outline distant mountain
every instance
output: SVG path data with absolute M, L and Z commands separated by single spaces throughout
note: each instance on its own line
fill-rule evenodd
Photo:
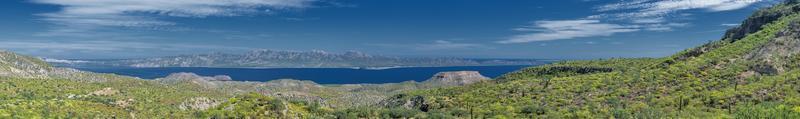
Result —
M 105 60 L 98 60 L 88 61 L 84 60 L 76 61 L 49 59 L 45 60 L 55 65 L 70 66 L 105 66 L 128 67 L 225 67 L 248 68 L 360 68 L 375 69 L 399 67 L 428 67 L 451 66 L 481 66 L 504 65 L 538 65 L 547 63 L 547 60 L 513 59 L 477 59 L 455 58 L 406 58 L 383 56 L 371 55 L 355 51 L 350 51 L 343 53 L 330 53 L 318 50 L 306 52 L 269 50 L 256 50 L 242 54 L 216 53 L 205 54 L 187 55 L 137 59 Z
M 408 81 L 399 83 L 323 85 L 310 81 L 283 79 L 261 82 L 235 81 L 228 76 L 222 75 L 207 77 L 189 73 L 175 73 L 163 78 L 148 80 L 138 78 L 108 74 L 95 73 L 66 68 L 53 67 L 42 59 L 0 50 L 0 100 L 0 118 L 152 118 L 165 117 L 188 118 L 207 118 L 224 116 L 243 117 L 278 118 L 329 118 L 344 117 L 339 112 L 348 112 L 352 108 L 373 106 L 394 95 L 414 90 L 461 86 L 487 81 L 489 79 L 473 71 L 443 72 L 423 82 Z M 82 63 L 77 61 L 56 60 L 65 63 Z

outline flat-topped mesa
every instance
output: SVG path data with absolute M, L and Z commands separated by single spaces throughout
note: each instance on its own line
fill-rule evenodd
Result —
M 489 78 L 484 76 L 479 73 L 480 72 L 474 71 L 455 71 L 451 72 L 441 72 L 436 74 L 431 78 L 421 83 L 428 84 L 432 84 L 446 86 L 458 86 L 471 84 L 491 79 Z

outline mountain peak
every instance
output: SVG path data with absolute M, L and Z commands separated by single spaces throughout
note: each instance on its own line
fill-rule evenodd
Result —
M 326 51 L 322 50 L 311 50 L 310 53 L 323 54 L 330 54 Z
M 345 56 L 358 57 L 370 57 L 371 55 L 361 52 L 357 51 L 356 51 L 351 50 L 344 53 Z

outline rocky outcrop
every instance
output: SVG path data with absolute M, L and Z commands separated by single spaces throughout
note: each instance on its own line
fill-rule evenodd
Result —
M 380 102 L 378 105 L 383 107 L 392 108 L 396 108 L 415 109 L 428 112 L 427 111 L 429 110 L 429 106 L 426 102 L 424 97 L 420 96 L 415 96 L 404 94 L 399 94 Z
M 27 78 L 38 78 L 47 77 L 47 73 L 51 71 L 53 68 L 43 61 L 37 58 L 26 56 L 16 54 L 8 51 L 0 50 L 0 76 L 26 77 Z
M 109 96 L 114 95 L 120 92 L 117 90 L 112 89 L 114 88 L 103 88 L 103 89 L 95 91 L 89 94 L 89 95 L 104 96 Z
M 118 100 L 113 102 L 112 104 L 119 107 L 124 108 L 128 108 L 133 106 L 135 102 L 135 99 L 129 98 L 125 100 Z
M 481 82 L 490 80 L 490 78 L 483 76 L 477 71 L 453 71 L 451 72 L 441 72 L 436 74 L 431 78 L 421 83 L 417 89 L 426 89 L 467 85 Z M 415 109 L 423 111 L 428 111 L 429 106 L 426 102 L 425 97 L 421 96 L 404 94 L 399 94 L 387 98 L 377 103 L 378 106 L 393 108 L 397 108 L 397 107 L 409 109 Z
M 757 49 L 751 52 L 744 56 L 745 60 L 757 62 L 755 63 L 759 65 L 751 66 L 750 71 L 754 71 L 760 74 L 770 75 L 774 75 L 782 73 L 786 71 L 789 66 L 796 65 L 795 62 L 793 57 L 797 57 L 798 54 L 800 54 L 800 22 L 791 22 L 787 28 L 780 31 L 775 34 L 775 38 L 771 39 L 771 41 L 761 46 Z
M 211 81 L 233 81 L 233 80 L 230 76 L 224 75 L 215 75 L 217 76 L 213 76 L 212 78 L 213 80 Z
M 784 16 L 790 15 L 796 13 L 800 10 L 800 6 L 797 5 L 799 1 L 793 0 L 787 0 L 785 3 L 779 6 L 773 7 L 769 9 L 763 9 L 756 12 L 755 14 L 744 21 L 742 23 L 739 27 L 734 28 L 727 31 L 723 39 L 724 40 L 729 40 L 733 42 L 739 39 L 743 38 L 749 34 L 756 32 L 761 30 L 764 25 L 771 23 L 775 21 Z
M 304 80 L 285 79 L 279 79 L 277 80 L 273 80 L 265 82 L 264 86 L 277 87 L 304 87 L 308 88 L 315 87 L 320 87 L 322 86 L 312 81 Z
M 480 72 L 474 71 L 455 71 L 453 72 L 441 72 L 436 74 L 431 78 L 421 83 L 424 83 L 422 84 L 441 86 L 459 86 L 471 84 L 483 81 L 489 80 L 490 78 L 484 76 L 479 73 Z
M 196 98 L 192 98 L 180 104 L 179 107 L 182 110 L 206 110 L 210 108 L 215 107 L 220 104 L 221 104 L 221 101 L 214 100 L 206 97 L 194 97 Z
M 707 52 L 723 46 L 727 43 L 732 43 L 740 40 L 748 35 L 762 30 L 762 26 L 773 22 L 779 20 L 779 18 L 790 15 L 800 12 L 800 5 L 797 0 L 788 0 L 784 3 L 770 8 L 758 10 L 755 14 L 751 16 L 742 22 L 740 26 L 733 28 L 728 30 L 720 41 L 708 43 L 696 48 L 690 49 L 684 53 L 677 56 L 672 60 L 667 61 L 669 62 L 664 62 L 664 64 L 669 65 L 675 62 L 682 61 L 704 54 Z
M 69 68 L 61 68 L 52 66 L 46 62 L 39 58 L 21 55 L 11 52 L 3 50 L 0 50 L 0 76 L 10 77 L 25 78 L 39 79 L 48 78 L 54 78 L 74 80 L 93 82 L 101 82 L 109 80 L 116 79 L 120 78 L 125 76 L 116 76 L 110 77 L 109 74 L 104 74 L 88 72 Z M 132 78 L 130 77 L 124 77 L 127 78 Z

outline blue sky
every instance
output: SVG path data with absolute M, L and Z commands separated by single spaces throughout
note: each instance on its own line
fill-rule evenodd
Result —
M 321 50 L 332 52 L 342 52 L 352 50 L 381 55 L 413 57 L 519 58 L 570 59 L 589 59 L 619 57 L 661 57 L 720 38 L 725 30 L 735 26 L 754 11 L 778 2 L 777 0 L 534 0 L 506 0 L 498 1 L 476 0 L 235 0 L 22 0 L 5 0 L 0 2 L 0 48 L 35 56 L 72 59 L 123 58 L 149 57 L 196 53 L 221 52 L 244 52 L 257 49 L 292 50 L 298 51 Z

